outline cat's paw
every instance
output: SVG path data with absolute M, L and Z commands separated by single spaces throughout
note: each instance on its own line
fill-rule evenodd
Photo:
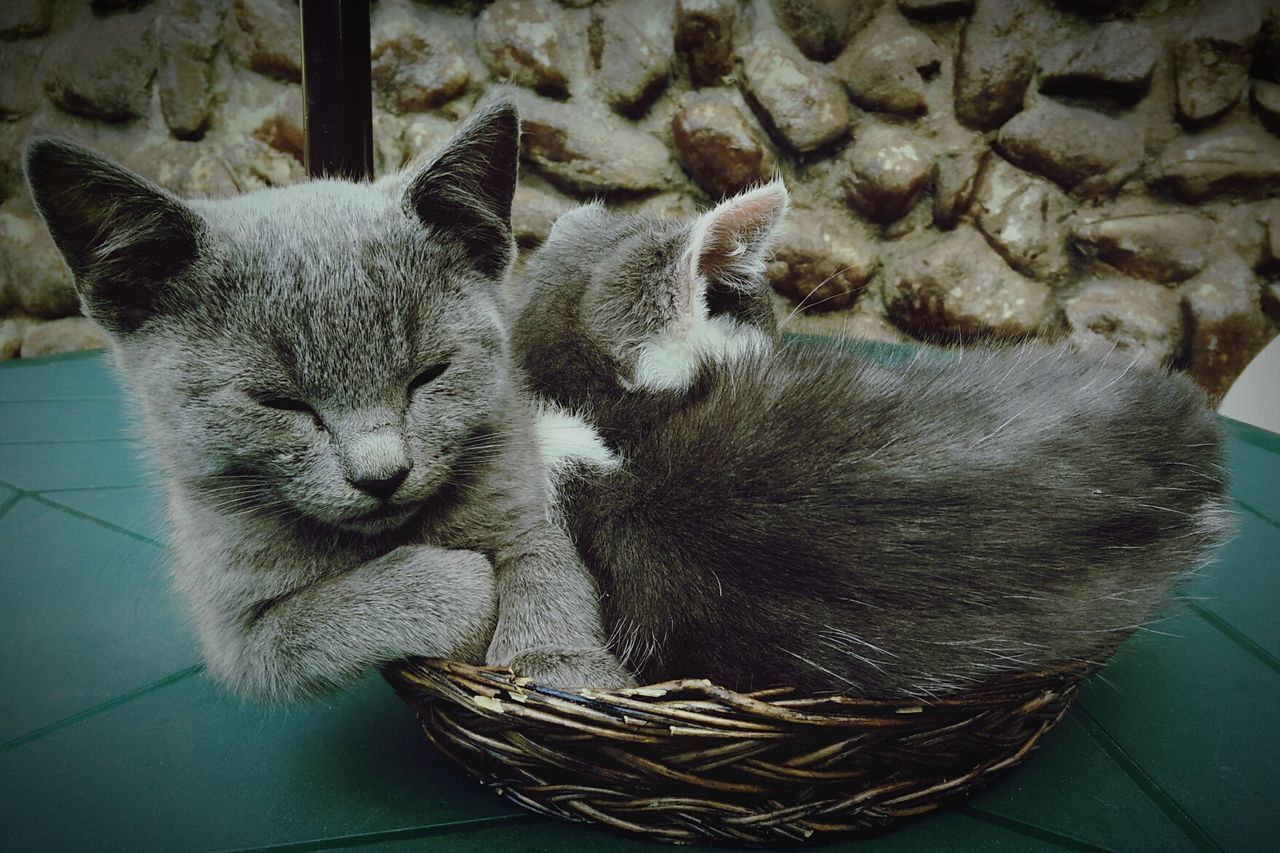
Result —
M 573 690 L 584 688 L 611 689 L 637 686 L 634 677 L 613 654 L 601 648 L 567 648 L 542 646 L 520 652 L 505 663 L 518 675 L 527 677 L 537 684 L 558 689 Z

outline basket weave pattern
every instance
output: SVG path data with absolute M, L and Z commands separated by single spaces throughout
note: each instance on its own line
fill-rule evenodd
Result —
M 1088 669 L 1079 666 L 1004 676 L 962 695 L 924 702 L 840 697 L 798 697 L 788 687 L 740 694 L 701 680 L 676 681 L 627 690 L 567 692 L 540 687 L 503 669 L 475 667 L 444 660 L 418 660 L 389 669 L 384 673 L 402 698 L 416 709 L 428 739 L 485 785 L 536 812 L 576 821 L 590 820 L 652 839 L 678 843 L 712 841 L 754 845 L 795 843 L 830 834 L 882 829 L 979 789 L 1027 756 L 1041 736 L 1062 718 Z

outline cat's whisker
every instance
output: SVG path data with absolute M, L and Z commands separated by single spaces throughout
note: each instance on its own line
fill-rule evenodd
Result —
M 812 308 L 836 298 L 849 295 L 843 291 L 831 295 L 810 305 L 806 305 L 809 298 L 815 294 L 827 283 L 839 275 L 850 270 L 852 266 L 846 266 L 830 274 L 806 294 L 789 314 L 779 324 L 779 329 L 784 329 L 794 318 L 798 313 L 806 308 Z

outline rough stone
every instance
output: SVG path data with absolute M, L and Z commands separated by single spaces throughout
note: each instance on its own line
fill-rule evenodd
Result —
M 783 144 L 800 153 L 814 151 L 844 136 L 848 128 L 850 118 L 847 98 L 841 89 L 824 74 L 820 67 L 788 54 L 773 45 L 761 44 L 753 47 L 744 60 L 743 70 L 747 92 L 763 121 Z
M 46 57 L 44 84 L 45 91 L 54 103 L 70 112 L 107 121 L 124 121 L 144 115 L 149 107 L 149 85 L 156 68 L 156 52 L 151 17 L 140 14 L 120 16 L 84 24 L 51 47 Z
M 957 16 L 969 13 L 973 8 L 974 0 L 897 0 L 897 7 L 903 15 L 922 20 L 938 20 Z
M 1262 311 L 1275 324 L 1280 325 L 1280 283 L 1272 283 L 1263 286 L 1260 296 Z
M 1200 210 L 1192 210 L 1206 216 L 1213 224 L 1214 233 L 1207 251 L 1210 260 L 1219 253 L 1233 252 L 1251 269 L 1262 271 L 1265 257 L 1269 208 L 1275 207 L 1280 208 L 1280 199 L 1274 199 L 1225 204 L 1206 205 Z
M 1178 295 L 1167 288 L 1135 281 L 1117 280 L 1099 280 L 1084 284 L 1079 293 L 1064 303 L 1064 318 L 1072 347 L 1079 352 L 1104 355 L 1114 350 L 1127 353 L 1147 365 L 1167 365 L 1178 357 L 1183 347 L 1184 333 L 1182 311 Z
M 834 66 L 836 74 L 844 83 L 853 100 L 864 109 L 913 116 L 926 112 L 925 74 L 936 72 L 941 63 L 942 55 L 938 47 L 925 33 L 910 26 L 897 15 L 883 15 L 876 18 L 854 38 L 836 60 Z
M 1280 84 L 1257 80 L 1252 82 L 1251 93 L 1251 102 L 1254 112 L 1258 117 L 1261 123 L 1274 134 L 1280 135 Z
M 818 335 L 890 343 L 904 343 L 911 340 L 888 321 L 874 305 L 873 291 L 869 291 L 864 299 L 860 299 L 853 310 L 824 312 L 804 310 L 780 294 L 774 294 L 775 316 L 781 329 L 788 333 Z
M 1280 3 L 1275 0 L 1268 0 L 1262 4 L 1262 22 L 1255 48 L 1252 76 L 1273 82 L 1280 82 Z
M 636 115 L 643 112 L 665 86 L 669 75 L 671 60 L 670 52 L 653 43 L 632 21 L 621 6 L 593 7 L 588 37 L 592 66 L 595 72 L 597 87 L 607 102 L 623 115 Z
M 779 25 L 806 56 L 819 61 L 828 60 L 840 52 L 851 32 L 862 25 L 874 12 L 877 4 L 871 0 L 771 0 L 775 17 Z
M 396 171 L 406 162 L 408 158 L 403 136 L 404 124 L 400 117 L 375 106 L 372 117 L 374 175 L 381 175 Z
M 665 145 L 656 138 L 608 114 L 597 114 L 579 105 L 562 103 L 525 95 L 521 100 L 523 158 L 554 183 L 572 192 L 642 191 L 669 188 L 676 183 L 677 169 Z
M 96 11 L 107 13 L 120 11 L 126 9 L 134 10 L 143 6 L 150 2 L 150 0 L 89 0 L 89 5 Z
M 1204 268 L 1214 232 L 1212 223 L 1196 214 L 1180 212 L 1155 212 L 1107 219 L 1078 227 L 1073 234 L 1077 245 L 1123 273 L 1155 282 L 1170 284 L 1186 280 Z
M 1261 263 L 1264 272 L 1271 274 L 1280 274 L 1280 200 L 1271 201 L 1265 221 L 1266 228 Z
M 0 316 L 8 316 L 14 309 L 14 296 L 12 289 L 8 271 L 5 267 L 5 263 L 0 263 Z
M 233 0 L 229 31 L 229 45 L 242 65 L 264 75 L 294 82 L 300 81 L 302 75 L 299 13 L 295 5 L 281 0 Z
M 1049 300 L 1049 291 L 1046 285 L 1024 277 L 1007 266 L 975 229 L 963 224 L 922 251 L 906 256 L 885 279 L 885 303 L 889 318 L 901 328 L 919 337 L 940 337 L 966 339 L 991 336 L 1017 338 L 1036 333 L 1044 319 Z
M 1234 193 L 1246 196 L 1262 195 L 1280 189 L 1280 141 L 1260 129 L 1247 125 L 1232 125 L 1173 140 L 1164 151 L 1155 170 L 1156 184 L 1169 188 L 1184 201 L 1195 202 Z
M 20 167 L 21 155 L 26 139 L 26 121 L 0 121 L 0 202 L 4 202 L 11 197 L 16 196 L 26 197 L 26 192 L 23 175 Z
M 845 173 L 840 183 L 848 202 L 869 219 L 879 222 L 891 222 L 904 216 L 917 201 L 925 188 L 934 168 L 933 154 L 925 141 L 911 131 L 893 125 L 865 122 L 856 129 L 854 143 L 842 154 L 841 167 Z
M 43 224 L 35 215 L 11 210 L 0 211 L 0 264 L 9 283 L 10 300 L 21 313 L 35 317 L 62 317 L 75 313 L 78 308 L 78 298 L 73 287 L 71 274 Z
M 767 267 L 769 277 L 776 292 L 791 299 L 806 310 L 830 311 L 848 307 L 855 303 L 877 268 L 877 255 L 873 244 L 858 226 L 836 212 L 795 208 L 791 211 Z
M 21 349 L 21 358 L 27 358 L 93 349 L 108 348 L 112 342 L 106 331 L 86 317 L 67 317 L 37 324 L 29 328 L 24 336 Z
M 1261 310 L 1259 289 L 1250 272 L 1242 263 L 1228 255 L 1185 285 L 1182 294 L 1187 329 L 1187 371 L 1217 400 L 1221 397 L 1274 332 L 1266 322 Z
M 52 20 L 50 0 L 6 0 L 0 7 L 0 38 L 7 39 L 38 36 L 47 32 Z
M 974 197 L 974 214 L 977 225 L 996 251 L 1017 271 L 1040 280 L 1058 281 L 1070 272 L 1065 223 L 1072 209 L 1069 199 L 1053 184 L 1023 172 L 997 157 L 992 157 L 984 170 Z
M 1132 12 L 1145 4 L 1149 0 L 1055 0 L 1061 6 L 1085 14 L 1094 15 L 1117 14 Z
M 969 208 L 984 164 L 991 150 L 984 144 L 979 143 L 956 149 L 945 150 L 938 156 L 933 203 L 933 221 L 936 226 L 943 229 L 952 229 Z
M 433 115 L 419 115 L 411 118 L 404 125 L 402 137 L 406 157 L 410 159 L 436 150 L 451 137 L 455 129 L 455 125 L 447 120 Z
M 1257 0 L 1266 10 L 1254 49 L 1248 99 L 1206 128 L 1178 119 L 1174 49 L 1237 0 L 862 0 L 831 10 L 850 19 L 844 49 L 825 65 L 810 60 L 780 26 L 771 0 L 662 0 L 657 5 L 623 0 L 530 0 L 555 22 L 565 83 L 548 114 L 531 92 L 529 151 L 514 214 L 519 243 L 535 246 L 567 205 L 596 194 L 618 211 L 687 218 L 708 201 L 780 171 L 787 179 L 802 223 L 819 218 L 854 233 L 856 263 L 834 260 L 793 233 L 786 264 L 774 265 L 782 288 L 821 305 L 793 317 L 791 329 L 902 337 L 886 319 L 881 294 L 896 292 L 899 267 L 955 230 L 976 232 L 986 241 L 978 258 L 1019 283 L 1029 278 L 1051 289 L 1042 334 L 1068 335 L 1061 321 L 1068 306 L 1079 327 L 1135 339 L 1155 298 L 1167 317 L 1168 301 L 1207 281 L 1224 255 L 1249 271 L 1239 277 L 1259 298 L 1262 323 L 1280 322 L 1280 237 L 1280 214 L 1267 214 L 1280 198 L 1280 0 Z M 67 134 L 180 194 L 217 197 L 302 180 L 299 87 L 249 70 L 253 66 L 285 81 L 298 78 L 298 0 L 52 0 L 46 3 L 0 2 L 0 23 L 13 20 L 19 7 L 52 9 L 49 31 L 32 39 L 8 30 L 0 51 L 0 211 L 33 221 L 20 169 L 21 146 L 35 132 Z M 373 6 L 375 170 L 387 175 L 414 153 L 436 150 L 482 94 L 500 83 L 476 49 L 479 16 L 494 0 L 381 0 Z M 47 99 L 43 85 L 58 50 L 127 41 L 110 35 L 117 20 L 154 21 L 157 72 L 139 118 L 111 123 L 70 112 Z M 790 144 L 749 86 L 743 68 L 762 45 L 784 53 L 805 87 L 826 79 L 838 87 L 854 133 L 801 152 Z M 897 220 L 872 225 L 845 186 L 866 178 L 849 167 L 858 138 L 879 124 L 914 134 L 937 161 L 914 202 Z M 61 304 L 44 313 L 75 311 L 74 297 L 53 250 L 11 251 L 0 244 L 0 320 L 42 299 L 29 293 L 51 269 L 62 275 Z M 421 68 L 433 60 L 413 42 L 449 39 L 467 83 Z M 1140 168 L 1126 179 L 1103 156 L 1116 139 L 1131 141 Z M 968 335 L 964 299 L 953 297 L 949 329 L 919 329 L 924 336 Z M 1017 150 L 1018 124 L 1046 111 L 1039 143 Z M 963 111 L 966 90 L 990 118 L 991 130 L 975 130 Z M 999 173 L 1016 177 L 1019 190 L 1000 196 L 990 184 Z M 1030 49 L 1031 84 L 1019 87 L 1017 56 Z M 1110 310 L 1102 282 L 1137 304 Z M 787 94 L 778 99 L 803 116 L 804 99 Z M 439 85 L 457 89 L 438 96 L 417 90 Z M 683 19 L 681 52 L 675 56 L 677 18 Z M 853 307 L 831 315 L 822 309 L 852 302 Z M 93 85 L 118 85 L 118 77 L 105 75 Z M 962 69 L 961 43 L 973 63 Z M 1242 58 L 1228 69 L 1239 78 Z
M 277 151 L 287 154 L 301 163 L 304 158 L 303 106 L 301 90 L 295 87 L 290 90 L 277 107 L 253 132 L 253 136 Z
M 211 117 L 211 61 L 218 41 L 222 15 L 219 6 L 192 0 L 172 0 L 159 19 L 157 37 L 158 50 L 157 87 L 164 119 L 172 134 L 180 139 L 198 139 L 204 134 Z
M 1153 70 L 1161 51 L 1161 45 L 1149 28 L 1140 24 L 1125 22 L 1111 22 L 1093 28 L 1085 34 L 1062 43 L 1051 49 L 1042 60 L 1039 82 L 1040 91 L 1048 94 L 1095 98 L 1126 105 L 1137 103 L 1150 89 Z
M 375 44 L 371 57 L 371 77 L 379 105 L 396 114 L 419 112 L 439 106 L 460 95 L 470 82 L 470 73 L 458 45 L 449 34 L 439 30 L 421 29 L 412 31 L 402 30 L 385 36 Z
M 1044 27 L 1044 8 L 1032 0 L 977 0 L 974 13 L 965 24 L 956 65 L 954 89 L 956 118 L 962 123 L 977 130 L 990 130 L 1000 126 L 1021 109 L 1024 94 L 1035 71 L 1037 35 Z
M 687 194 L 677 191 L 668 191 L 647 196 L 631 207 L 627 211 L 641 216 L 663 218 L 688 219 L 700 213 L 700 207 Z
M 26 197 L 26 191 L 20 163 L 22 150 L 27 136 L 25 126 L 28 122 L 0 121 L 0 203 L 14 196 Z
M 716 85 L 733 70 L 733 37 L 738 3 L 734 0 L 678 0 L 676 10 L 675 49 L 687 65 L 694 86 Z
M 714 92 L 692 92 L 682 97 L 672 123 L 672 129 L 677 156 L 681 164 L 699 186 L 714 198 L 731 195 L 769 177 L 776 166 L 772 150 L 760 139 L 734 102 L 722 94 Z
M 181 192 L 190 169 L 198 155 L 198 146 L 194 143 L 177 141 L 167 136 L 157 135 L 149 138 L 140 145 L 127 151 L 115 154 L 121 165 L 140 174 L 172 192 Z
M 23 337 L 34 321 L 25 317 L 10 317 L 0 322 L 0 360 L 8 360 L 19 356 L 20 354 Z
M 512 221 L 515 238 L 521 246 L 536 246 L 546 239 L 557 219 L 575 206 L 573 201 L 553 192 L 520 185 L 516 189 L 512 205 Z
M 41 52 L 40 45 L 33 43 L 5 44 L 0 51 L 0 121 L 11 122 L 34 112 L 40 106 L 40 90 L 31 72 L 38 64 Z
M 998 149 L 1015 165 L 1053 180 L 1068 191 L 1079 186 L 1082 194 L 1113 189 L 1138 170 L 1144 156 L 1143 133 L 1132 117 L 1114 118 L 1092 110 L 1067 106 L 1043 97 L 1031 108 L 1012 119 L 1000 131 L 997 138 Z
M 1204 3 L 1199 6 L 1199 18 L 1186 38 L 1175 46 L 1174 53 L 1178 117 L 1188 125 L 1202 125 L 1223 116 L 1238 102 L 1245 89 L 1252 60 L 1252 53 L 1261 25 L 1261 17 L 1255 0 L 1233 0 L 1229 2 Z
M 532 0 L 499 0 L 482 11 L 476 24 L 476 47 L 485 63 L 499 77 L 550 95 L 565 95 L 568 90 L 568 78 L 561 55 L 558 33 L 562 25 L 555 7 Z
M 252 146 L 248 163 L 251 173 L 261 179 L 268 186 L 287 186 L 298 183 L 306 179 L 306 174 L 302 162 L 291 153 L 280 151 L 264 144 Z
M 183 183 L 179 191 L 182 196 L 205 198 L 226 198 L 234 196 L 242 191 L 231 169 L 221 155 L 213 151 L 207 151 L 197 158 L 184 176 Z

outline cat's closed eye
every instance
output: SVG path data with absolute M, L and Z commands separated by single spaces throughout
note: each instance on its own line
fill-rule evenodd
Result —
M 298 399 L 267 393 L 250 395 L 262 407 L 283 411 L 293 411 L 307 414 L 319 429 L 324 429 L 325 425 L 316 411 L 308 404 Z
M 408 387 L 409 393 L 411 394 L 418 389 L 432 382 L 444 373 L 446 369 L 451 365 L 447 361 L 430 366 L 417 375 L 410 383 Z

